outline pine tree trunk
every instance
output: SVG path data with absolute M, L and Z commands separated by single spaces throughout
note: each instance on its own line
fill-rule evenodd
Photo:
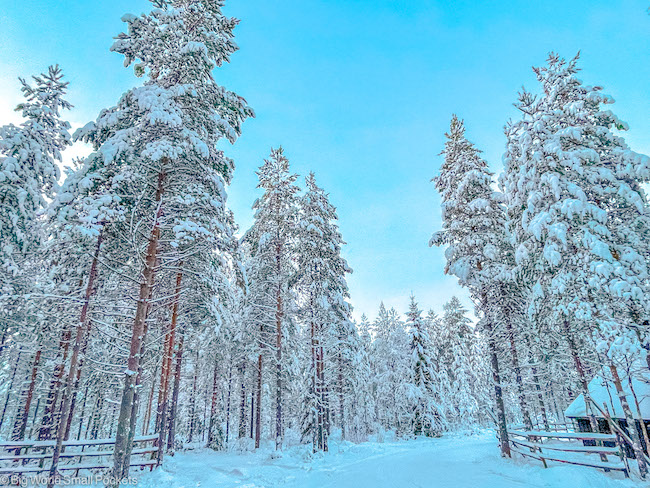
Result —
M 151 387 L 146 409 L 142 425 L 142 435 L 147 435 L 149 431 L 149 425 L 151 417 L 155 387 L 155 379 L 157 375 L 158 371 L 158 367 L 157 363 L 155 369 L 151 378 Z
M 16 359 L 10 380 L 6 398 L 4 404 L 2 411 L 0 415 L 0 433 L 1 433 L 10 397 L 12 396 L 13 391 L 13 387 L 16 375 L 19 368 L 20 360 L 23 351 L 19 349 L 17 355 Z
M 213 375 L 213 381 L 211 397 L 211 403 L 208 432 L 207 446 L 214 449 L 218 447 L 214 431 L 217 420 L 218 389 L 218 369 L 219 363 L 217 358 L 215 355 L 215 359 Z
M 85 353 L 85 344 L 84 344 L 78 366 L 76 378 L 73 386 L 72 397 L 70 403 L 70 410 L 66 420 L 64 435 L 64 441 L 70 440 L 69 438 L 77 400 L 79 387 L 81 380 L 81 376 L 83 361 L 83 357 Z M 87 328 L 86 335 L 89 331 L 89 327 Z M 84 398 L 84 405 L 85 403 L 85 396 Z M 83 415 L 80 417 L 83 418 Z M 83 407 L 82 410 L 83 413 Z
M 158 408 L 156 420 L 156 431 L 159 436 L 157 444 L 158 448 L 157 455 L 157 461 L 159 466 L 162 462 L 163 454 L 165 449 L 167 434 L 167 425 L 168 419 L 167 415 L 168 403 L 168 398 L 172 364 L 178 316 L 178 312 L 182 281 L 182 263 L 179 263 L 176 278 L 176 283 L 174 299 L 172 307 L 172 316 L 168 331 L 166 335 L 163 360 L 161 372 L 161 381 L 159 389 Z
M 263 363 L 262 354 L 260 353 L 258 357 L 258 363 L 257 386 L 257 395 L 255 421 L 255 449 L 258 449 L 260 446 L 261 432 L 261 417 L 262 383 L 262 369 Z M 260 347 L 264 347 L 261 344 Z
M 29 385 L 26 393 L 23 407 L 16 419 L 12 436 L 12 441 L 19 441 L 24 440 L 25 433 L 34 392 L 39 365 L 42 353 L 43 352 L 39 349 L 35 354 L 33 362 Z
M 550 428 L 547 413 L 542 392 L 540 382 L 540 380 L 536 366 L 532 366 L 531 370 L 537 393 L 538 402 L 545 430 L 549 432 Z
M 148 309 L 148 304 L 154 279 L 154 275 L 160 235 L 160 220 L 163 208 L 162 199 L 164 188 L 165 173 L 161 170 L 159 174 L 156 195 L 156 201 L 158 205 L 147 248 L 144 267 L 141 278 L 139 295 L 132 333 L 129 356 L 126 370 L 118 420 L 114 453 L 114 462 L 113 477 L 119 480 L 124 479 L 124 472 L 128 472 L 129 466 L 125 464 L 127 453 L 130 449 L 128 445 L 129 435 L 130 419 L 133 409 L 136 375 L 140 365 L 140 355 L 145 325 Z M 162 161 L 164 166 L 167 161 Z
M 275 444 L 276 450 L 282 450 L 282 364 L 282 301 L 280 289 L 278 290 L 277 295 L 276 326 L 276 410 L 276 429 Z
M 89 391 L 89 384 L 87 384 L 85 390 L 83 397 L 83 401 L 82 405 L 81 412 L 79 419 L 79 426 L 76 438 L 76 440 L 80 440 L 83 426 L 83 419 L 85 418 L 86 408 Z M 68 436 L 65 437 L 67 441 L 69 437 L 70 427 L 68 427 Z
M 2 336 L 0 339 L 0 359 L 2 358 L 7 342 L 7 336 L 9 335 L 10 327 L 5 324 L 5 326 L 3 330 Z
M 635 421 L 628 403 L 626 395 L 622 387 L 621 381 L 616 366 L 611 362 L 609 366 L 620 403 L 624 413 L 630 435 L 633 442 L 632 447 L 636 457 L 641 478 L 645 479 L 648 469 L 645 459 L 643 450 L 641 446 L 641 440 L 642 434 L 639 427 Z
M 343 342 L 343 338 L 341 332 L 339 332 L 338 357 L 338 385 L 339 407 L 339 415 L 340 419 L 339 422 L 342 430 L 341 437 L 342 441 L 346 439 L 346 432 L 344 404 L 344 390 L 343 367 L 342 347 Z
M 250 405 L 251 403 L 250 416 L 250 439 L 254 439 L 255 416 L 254 411 L 255 413 L 255 389 L 251 387 L 251 400 Z
M 546 409 L 541 387 L 537 366 L 533 365 L 531 368 L 531 372 L 533 377 L 533 381 L 535 385 L 539 407 L 540 409 L 545 430 L 549 431 L 550 428 Z M 526 339 L 529 352 L 529 361 L 533 362 L 532 361 L 533 351 L 533 346 L 530 337 L 526 335 Z M 537 354 L 537 351 L 534 352 Z
M 199 354 L 199 350 L 197 347 L 194 363 L 194 371 L 192 392 L 192 396 L 190 399 L 190 415 L 188 439 L 188 443 L 192 443 L 196 420 L 196 402 L 197 386 L 198 370 Z
M 502 457 L 511 457 L 505 409 L 501 384 L 500 374 L 496 343 L 493 334 L 492 324 L 486 319 L 485 326 L 485 330 L 487 335 L 490 358 L 497 410 L 497 415 L 501 453 Z
M 75 407 L 81 379 L 83 365 L 90 337 L 92 326 L 92 322 L 88 316 L 89 310 L 89 299 L 87 306 L 85 301 L 86 309 L 85 314 L 82 308 L 82 317 L 85 322 L 85 331 L 81 348 L 81 352 L 79 356 L 76 377 L 72 391 L 72 398 L 70 404 L 70 409 L 67 416 L 65 433 L 64 434 L 64 441 L 68 440 L 70 433 L 71 426 L 74 416 Z M 96 280 L 98 259 L 100 247 L 103 239 L 103 228 L 97 242 L 96 253 L 91 266 L 91 274 L 93 269 L 95 265 L 95 278 Z M 94 285 L 91 289 L 91 293 L 94 293 Z
M 137 425 L 137 418 L 140 402 L 143 374 L 142 362 L 145 352 L 145 339 L 148 331 L 149 321 L 149 316 L 151 308 L 151 301 L 153 297 L 153 285 L 150 289 L 144 323 L 142 341 L 141 339 L 140 360 L 135 383 L 131 413 L 129 421 L 129 429 L 123 461 L 123 465 L 125 469 L 122 476 L 127 477 L 129 473 L 130 463 L 133 448 Z M 155 269 L 152 278 L 152 283 L 155 279 Z
M 48 440 L 50 439 L 58 405 L 58 398 L 61 387 L 61 380 L 63 376 L 67 359 L 71 335 L 71 329 L 67 326 L 62 332 L 59 344 L 59 362 L 56 364 L 48 393 L 44 411 L 39 431 L 38 440 Z
M 174 377 L 174 386 L 172 398 L 172 402 L 169 421 L 169 437 L 167 446 L 173 455 L 175 441 L 176 429 L 176 419 L 178 407 L 178 403 L 180 388 L 180 383 L 182 367 L 184 339 L 184 333 L 181 333 L 176 354 L 176 361 Z
M 228 447 L 229 439 L 230 414 L 231 406 L 231 402 L 232 380 L 232 361 L 229 365 L 228 389 L 227 393 L 226 408 L 226 424 L 225 443 Z
M 321 447 L 324 452 L 328 452 L 328 439 L 330 431 L 329 422 L 329 401 L 327 389 L 325 384 L 324 369 L 324 350 L 320 340 L 321 335 L 319 331 L 318 335 L 319 337 L 317 353 L 317 367 L 319 414 L 319 429 L 320 443 Z
M 92 422 L 92 426 L 90 430 L 90 439 L 94 440 L 98 438 L 99 433 L 100 429 L 100 419 L 102 418 L 103 402 L 104 404 L 103 396 L 104 392 L 100 390 L 97 397 L 91 416 Z
M 93 293 L 95 280 L 97 276 L 97 271 L 99 255 L 102 242 L 103 233 L 100 233 L 98 237 L 95 252 L 91 266 L 85 293 L 84 302 L 81 311 L 79 321 L 76 328 L 73 348 L 68 371 L 63 384 L 64 387 L 61 410 L 58 423 L 56 427 L 56 443 L 53 450 L 48 488 L 53 487 L 53 481 L 57 475 L 58 463 L 62 449 L 63 442 L 68 425 L 68 418 L 72 416 L 71 404 L 73 387 L 77 378 L 79 358 L 87 327 L 87 318 L 90 299 Z
M 631 374 L 628 373 L 628 383 L 635 402 L 636 410 L 639 417 L 639 425 L 643 434 L 643 438 L 645 443 L 647 453 L 650 453 L 650 436 L 647 429 L 638 398 L 633 386 Z
M 241 363 L 240 369 L 241 379 L 240 402 L 240 413 L 238 434 L 238 438 L 241 439 L 246 436 L 246 387 L 245 389 L 246 381 L 246 362 L 244 358 Z
M 36 425 L 36 420 L 38 416 L 39 409 L 41 402 L 41 398 L 39 397 L 38 396 L 32 417 L 31 425 L 30 426 L 29 432 L 27 435 L 28 440 L 34 438 L 32 437 L 33 431 Z
M 319 408 L 320 401 L 317 390 L 317 350 L 316 327 L 314 320 L 313 305 L 313 295 L 310 304 L 311 302 L 311 311 L 312 319 L 310 327 L 311 351 L 311 390 L 312 398 L 314 403 L 311 407 L 312 424 L 313 450 L 314 453 L 322 448 L 321 438 L 321 427 L 320 423 L 321 419 Z
M 520 407 L 523 417 L 525 428 L 530 431 L 533 427 L 526 400 L 523 383 L 519 359 L 515 341 L 514 332 L 510 321 L 510 317 L 508 316 L 505 321 L 507 335 L 509 340 L 511 356 L 517 387 L 518 396 Z

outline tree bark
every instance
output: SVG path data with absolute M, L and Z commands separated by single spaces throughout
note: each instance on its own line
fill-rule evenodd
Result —
M 59 458 L 62 450 L 62 445 L 68 423 L 68 417 L 72 414 L 71 409 L 72 391 L 77 375 L 77 370 L 81 348 L 83 343 L 87 326 L 87 315 L 91 296 L 94 289 L 94 284 L 97 274 L 97 268 L 103 233 L 100 232 L 97 241 L 95 252 L 91 266 L 83 304 L 80 315 L 80 318 L 76 328 L 74 343 L 68 371 L 64 381 L 64 388 L 61 410 L 57 427 L 57 436 L 52 457 L 48 487 L 49 488 L 53 485 L 57 472 Z
M 241 363 L 240 369 L 241 379 L 240 402 L 240 413 L 238 435 L 239 439 L 243 439 L 246 435 L 246 386 L 246 362 L 244 358 Z
M 180 383 L 182 367 L 184 339 L 184 333 L 181 333 L 178 344 L 178 348 L 176 352 L 176 361 L 174 377 L 174 387 L 172 397 L 172 402 L 169 421 L 169 435 L 167 447 L 173 453 L 175 441 L 176 429 L 176 420 L 180 387 Z
M 39 349 L 35 354 L 33 362 L 29 385 L 26 393 L 23 407 L 16 419 L 12 439 L 14 441 L 24 440 L 25 433 L 34 392 L 37 374 L 42 353 L 43 352 Z
M 176 277 L 176 284 L 171 321 L 165 341 L 165 349 L 161 373 L 161 381 L 159 389 L 158 408 L 156 423 L 156 429 L 159 436 L 157 444 L 158 448 L 157 457 L 158 465 L 162 464 L 163 453 L 165 448 L 167 435 L 167 406 L 174 347 L 178 316 L 178 312 L 182 281 L 182 263 L 179 263 L 179 267 Z
M 17 355 L 9 385 L 6 398 L 4 404 L 2 411 L 0 415 L 0 433 L 3 425 L 10 397 L 12 396 L 13 388 L 15 377 L 19 368 L 20 360 L 23 351 L 19 349 Z
M 140 364 L 140 355 L 146 318 L 148 309 L 148 304 L 154 279 L 154 275 L 160 235 L 160 220 L 163 208 L 162 199 L 164 188 L 165 174 L 162 169 L 159 174 L 156 195 L 156 201 L 158 205 L 147 248 L 144 267 L 140 284 L 140 289 L 132 333 L 129 356 L 124 381 L 124 387 L 122 395 L 115 443 L 113 477 L 118 480 L 122 480 L 128 472 L 129 466 L 125 464 L 126 456 L 129 449 L 128 445 L 130 421 L 134 399 L 136 375 Z
M 531 372 L 533 377 L 533 381 L 536 389 L 538 402 L 540 409 L 545 430 L 549 431 L 550 426 L 548 420 L 547 412 L 542 392 L 537 366 L 533 365 L 531 368 Z M 526 338 L 529 352 L 529 359 L 532 363 L 533 354 L 537 355 L 537 351 L 533 352 L 533 348 L 532 341 L 528 335 Z
M 231 406 L 231 402 L 232 380 L 232 361 L 229 365 L 228 389 L 227 393 L 226 408 L 226 424 L 225 443 L 228 447 L 229 439 L 230 414 Z
M 282 450 L 282 364 L 282 299 L 280 291 L 278 289 L 277 296 L 276 327 L 277 336 L 276 334 L 276 431 L 275 444 L 276 450 Z
M 215 359 L 213 375 L 213 381 L 211 397 L 211 402 L 210 415 L 208 429 L 207 447 L 214 448 L 221 447 L 216 445 L 216 440 L 214 430 L 217 419 L 218 388 L 218 368 L 219 364 L 218 359 L 215 354 Z
M 58 398 L 61 387 L 61 382 L 65 369 L 71 337 L 71 329 L 67 327 L 62 332 L 59 344 L 59 355 L 60 360 L 55 367 L 49 389 L 39 432 L 38 440 L 49 440 L 51 437 L 52 429 L 55 422 L 56 412 L 58 405 Z
M 255 416 L 255 392 L 254 388 L 251 388 L 251 397 L 250 426 L 250 439 L 254 439 Z
M 643 450 L 641 446 L 641 440 L 642 434 L 639 427 L 635 421 L 628 403 L 626 395 L 623 390 L 620 378 L 616 366 L 611 362 L 609 366 L 613 379 L 614 383 L 619 399 L 622 408 L 628 425 L 628 429 L 632 440 L 632 447 L 636 457 L 641 478 L 645 479 L 648 469 L 645 459 Z
M 631 374 L 628 371 L 628 382 L 632 395 L 634 399 L 637 413 L 639 417 L 639 422 L 646 448 L 646 452 L 647 450 L 650 454 L 650 436 L 647 429 L 642 413 L 639 400 L 633 386 Z
M 517 387 L 519 403 L 525 426 L 527 430 L 532 430 L 533 427 L 525 395 L 522 377 L 520 364 L 514 336 L 514 332 L 510 321 L 510 317 L 506 317 L 505 323 L 510 347 L 511 356 Z
M 142 435 L 146 435 L 149 430 L 149 425 L 151 417 L 155 387 L 155 379 L 157 375 L 158 371 L 158 366 L 156 363 L 156 367 L 153 374 L 151 382 L 151 387 L 146 409 L 142 425 Z
M 188 439 L 188 443 L 192 443 L 195 426 L 196 406 L 196 398 L 197 386 L 198 370 L 199 354 L 199 350 L 197 347 L 194 363 L 194 370 L 193 381 L 192 396 L 190 399 L 190 415 Z
M 257 395 L 255 421 L 255 449 L 258 449 L 260 446 L 261 432 L 261 409 L 262 387 L 262 369 L 263 363 L 262 354 L 260 353 L 258 357 L 257 391 Z
M 80 440 L 83 426 L 83 419 L 85 418 L 85 414 L 87 402 L 89 391 L 89 384 L 87 384 L 85 390 L 83 397 L 83 401 L 81 410 L 81 414 L 79 420 L 79 426 L 76 438 L 76 440 Z M 70 429 L 68 426 L 68 433 L 69 435 Z M 66 440 L 70 436 L 66 436 Z
M 488 337 L 488 345 L 490 353 L 490 358 L 497 410 L 497 416 L 499 433 L 500 447 L 502 457 L 511 457 L 505 409 L 501 384 L 496 342 L 493 336 L 493 328 L 491 323 L 486 318 L 485 327 L 486 333 Z

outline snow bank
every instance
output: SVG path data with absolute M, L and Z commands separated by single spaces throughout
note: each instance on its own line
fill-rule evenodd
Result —
M 269 445 L 255 453 L 217 453 L 207 450 L 180 453 L 166 459 L 162 469 L 141 476 L 138 486 L 142 488 L 188 488 L 192 487 L 251 488 L 293 487 L 297 488 L 324 487 L 339 488 L 390 487 L 483 488 L 538 487 L 605 488 L 642 486 L 633 481 L 624 479 L 621 474 L 607 474 L 593 469 L 576 466 L 552 465 L 546 470 L 539 463 L 517 457 L 511 461 L 500 458 L 494 434 L 487 432 L 472 436 L 446 436 L 442 438 L 395 442 L 354 444 L 346 442 L 332 442 L 330 453 L 312 455 L 308 446 L 291 447 L 276 456 Z

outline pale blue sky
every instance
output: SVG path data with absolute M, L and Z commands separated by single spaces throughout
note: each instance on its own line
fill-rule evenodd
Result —
M 439 200 L 430 181 L 440 167 L 444 133 L 454 112 L 466 120 L 469 138 L 482 148 L 494 171 L 500 172 L 504 141 L 502 127 L 508 118 L 518 116 L 512 105 L 521 86 L 537 90 L 530 66 L 543 64 L 552 49 L 569 58 L 581 49 L 582 80 L 601 85 L 618 101 L 612 109 L 631 126 L 626 138 L 634 150 L 650 153 L 650 21 L 648 0 L 563 0 L 491 2 L 414 0 L 404 1 L 376 0 L 229 0 L 225 12 L 241 19 L 236 38 L 241 50 L 233 56 L 232 63 L 217 72 L 217 82 L 245 97 L 256 110 L 257 118 L 246 122 L 241 140 L 226 150 L 238 165 L 229 201 L 243 229 L 251 224 L 251 205 L 257 195 L 255 171 L 272 146 L 283 145 L 295 171 L 302 175 L 313 169 L 339 211 L 342 232 L 348 244 L 344 254 L 355 271 L 349 280 L 356 317 L 365 312 L 374 317 L 380 300 L 404 313 L 412 290 L 424 309 L 432 306 L 440 313 L 442 304 L 455 293 L 470 303 L 453 279 L 443 275 L 444 251 L 427 247 L 429 236 L 440 224 Z M 71 83 L 70 99 L 76 107 L 69 117 L 77 127 L 95 118 L 101 109 L 114 104 L 122 93 L 138 81 L 122 64 L 121 56 L 108 52 L 114 35 L 122 31 L 122 13 L 140 13 L 149 7 L 146 0 L 0 0 L 0 124 L 16 118 L 10 110 L 20 99 L 16 77 L 44 70 L 49 63 L 60 63 Z

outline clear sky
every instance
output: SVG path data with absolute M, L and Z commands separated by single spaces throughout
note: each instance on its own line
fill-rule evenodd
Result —
M 233 146 L 223 146 L 238 166 L 228 199 L 242 229 L 252 222 L 251 205 L 257 196 L 255 171 L 272 146 L 283 145 L 295 171 L 303 176 L 312 169 L 338 209 L 342 232 L 348 244 L 344 253 L 355 273 L 348 278 L 356 317 L 364 312 L 373 317 L 381 300 L 403 313 L 413 290 L 423 308 L 441 309 L 443 303 L 457 293 L 469 307 L 468 297 L 452 278 L 443 276 L 444 251 L 426 246 L 431 233 L 440 226 L 439 200 L 430 180 L 440 168 L 444 134 L 453 112 L 465 119 L 470 139 L 483 149 L 494 172 L 500 172 L 504 145 L 503 124 L 517 114 L 512 105 L 521 86 L 538 90 L 530 66 L 543 64 L 551 49 L 569 58 L 581 49 L 582 80 L 603 86 L 618 101 L 612 109 L 631 126 L 626 138 L 633 149 L 650 154 L 650 21 L 648 0 L 517 0 L 494 2 L 426 0 L 229 0 L 225 12 L 242 20 L 236 31 L 240 51 L 215 75 L 219 83 L 245 97 L 258 115 L 245 123 L 242 138 Z M 16 77 L 40 72 L 53 62 L 61 64 L 71 84 L 69 97 L 75 108 L 69 117 L 75 127 L 94 119 L 102 108 L 114 105 L 124 91 L 140 81 L 122 66 L 122 57 L 109 51 L 113 36 L 123 29 L 120 17 L 126 12 L 138 14 L 148 9 L 147 0 L 0 0 L 0 123 L 17 120 L 11 110 L 20 99 Z

